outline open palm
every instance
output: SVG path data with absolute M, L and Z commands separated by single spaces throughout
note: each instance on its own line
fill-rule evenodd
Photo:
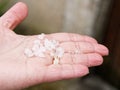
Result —
M 37 35 L 31 36 L 24 36 L 15 34 L 12 30 L 13 29 L 26 17 L 27 13 L 27 8 L 25 4 L 20 2 L 21 3 L 18 3 L 14 6 L 0 18 L 0 84 L 1 90 L 15 89 L 19 89 L 44 82 L 48 82 L 57 80 L 73 78 L 77 77 L 81 77 L 89 73 L 88 67 L 95 66 L 102 64 L 103 60 L 102 56 L 108 55 L 108 50 L 105 46 L 98 44 L 96 40 L 90 37 L 76 34 L 66 33 L 58 33 L 45 35 L 46 38 L 56 40 L 60 42 L 60 46 L 65 50 L 65 52 L 63 56 L 60 60 L 59 64 L 55 65 L 53 63 L 53 58 L 48 54 L 47 54 L 42 58 L 38 57 L 34 57 L 28 58 L 24 53 L 25 48 L 27 47 L 31 48 L 33 46 L 33 42 L 37 37 Z M 80 54 L 70 53 L 75 51 L 76 49 L 81 53 L 78 53 Z

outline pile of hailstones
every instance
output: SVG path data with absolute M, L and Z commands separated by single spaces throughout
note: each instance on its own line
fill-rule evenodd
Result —
M 47 40 L 49 39 L 45 38 L 45 34 L 41 33 L 43 34 L 38 35 L 37 39 L 33 42 L 33 44 L 32 48 L 25 48 L 24 53 L 26 56 L 30 58 L 31 57 L 41 57 L 39 58 L 45 57 L 45 53 L 48 52 L 49 52 L 49 54 L 52 58 L 53 56 L 53 61 L 54 59 L 53 64 L 59 64 L 59 59 L 62 58 L 62 57 L 64 53 L 63 47 L 62 49 L 59 45 L 59 42 L 55 40 Z

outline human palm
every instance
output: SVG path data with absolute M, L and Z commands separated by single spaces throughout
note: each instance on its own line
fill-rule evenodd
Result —
M 48 82 L 57 80 L 73 78 L 77 77 L 81 77 L 89 73 L 88 67 L 95 66 L 102 64 L 103 60 L 102 56 L 108 55 L 108 50 L 105 46 L 98 44 L 96 40 L 90 37 L 81 35 L 68 33 L 63 33 L 47 34 L 46 33 L 45 38 L 55 40 L 60 42 L 60 46 L 64 49 L 65 52 L 62 58 L 60 59 L 59 64 L 53 64 L 53 59 L 49 54 L 45 54 L 45 57 L 27 57 L 24 53 L 24 51 L 26 47 L 31 48 L 33 45 L 33 41 L 38 37 L 37 35 L 31 36 L 24 36 L 15 34 L 12 30 L 13 29 L 26 17 L 27 13 L 27 7 L 22 3 L 18 3 L 0 18 L 0 80 L 0 84 L 1 90 L 12 89 L 19 89 L 44 82 Z M 72 53 L 70 52 L 75 52 L 76 48 L 80 53 Z

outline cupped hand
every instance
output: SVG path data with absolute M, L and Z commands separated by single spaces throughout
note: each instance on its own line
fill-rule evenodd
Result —
M 108 49 L 104 46 L 100 44 L 98 44 L 96 40 L 90 37 L 82 35 L 70 33 L 61 33 L 47 34 L 46 33 L 45 38 L 52 40 L 55 40 L 60 42 L 60 47 L 62 47 L 63 48 L 65 52 L 62 58 L 60 58 L 59 63 L 60 64 L 53 64 L 53 58 L 48 54 L 45 55 L 45 57 L 27 57 L 24 53 L 25 48 L 27 47 L 31 48 L 33 46 L 33 42 L 38 36 L 39 35 L 29 36 L 17 35 L 12 31 L 27 15 L 27 7 L 24 3 L 20 2 L 15 5 L 0 18 L 0 89 L 3 90 L 20 89 L 24 88 L 41 83 L 45 82 L 49 82 L 57 80 L 67 79 L 72 78 L 81 77 L 89 73 L 88 67 L 97 66 L 102 64 L 103 60 L 102 56 L 108 55 Z M 81 53 L 72 53 L 70 52 L 75 52 L 75 50 L 77 50 Z

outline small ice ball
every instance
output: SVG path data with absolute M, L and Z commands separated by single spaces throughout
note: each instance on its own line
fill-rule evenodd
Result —
M 25 48 L 24 53 L 27 57 L 32 57 L 33 55 L 32 49 L 31 51 L 29 48 Z
M 40 45 L 40 43 L 41 45 L 40 40 L 39 41 L 38 39 L 34 41 L 34 44 Z
M 63 56 L 64 52 L 63 48 L 59 47 L 56 49 L 56 51 L 55 55 L 60 58 Z
M 40 50 L 38 50 L 32 53 L 37 57 L 45 57 L 44 53 Z
M 59 59 L 55 59 L 53 62 L 53 64 L 58 65 L 59 63 Z
M 44 39 L 45 35 L 44 33 L 40 33 L 42 34 L 38 35 L 38 39 Z
M 36 51 L 40 48 L 39 45 L 35 44 L 34 44 L 32 48 L 32 51 Z

